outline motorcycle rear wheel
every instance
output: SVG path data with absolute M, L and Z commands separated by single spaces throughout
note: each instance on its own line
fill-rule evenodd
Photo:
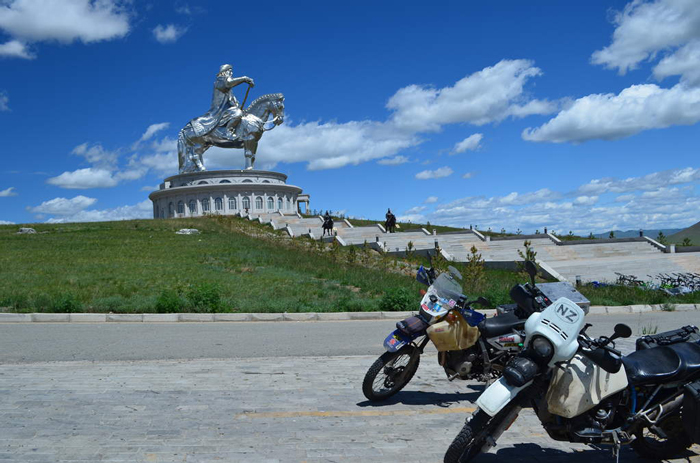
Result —
M 377 359 L 369 369 L 364 378 L 362 387 L 363 393 L 368 400 L 373 401 L 382 401 L 392 396 L 398 392 L 409 383 L 418 368 L 420 361 L 420 350 L 411 344 L 400 349 L 396 352 L 386 352 Z
M 656 460 L 663 460 L 672 458 L 691 446 L 692 442 L 685 432 L 680 413 L 675 413 L 663 419 L 657 424 L 669 438 L 663 438 L 646 427 L 639 431 L 631 445 L 635 452 L 641 457 L 645 459 Z

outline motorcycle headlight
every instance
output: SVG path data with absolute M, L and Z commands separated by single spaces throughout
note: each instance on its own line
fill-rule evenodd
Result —
M 548 363 L 552 357 L 554 353 L 554 348 L 551 342 L 547 339 L 541 336 L 537 336 L 531 341 L 530 348 L 532 359 L 541 364 Z

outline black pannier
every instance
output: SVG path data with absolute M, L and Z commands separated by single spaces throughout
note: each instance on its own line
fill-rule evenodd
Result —
M 652 335 L 646 335 L 641 337 L 636 340 L 636 350 L 646 349 L 660 346 L 664 346 L 674 344 L 681 342 L 700 342 L 700 332 L 696 326 L 689 325 L 678 329 Z
M 429 325 L 424 319 L 418 316 L 413 316 L 403 320 L 396 323 L 396 327 L 402 332 L 407 335 L 412 336 L 424 333 Z
M 700 444 L 700 380 L 686 385 L 684 389 L 684 396 L 682 412 L 683 420 L 683 424 L 687 434 L 696 444 Z

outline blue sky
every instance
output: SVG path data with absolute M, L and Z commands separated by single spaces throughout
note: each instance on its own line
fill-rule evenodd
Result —
M 178 173 L 175 141 L 180 127 L 209 108 L 215 74 L 223 63 L 233 64 L 234 75 L 255 79 L 248 101 L 266 93 L 285 93 L 287 117 L 284 124 L 265 134 L 258 149 L 256 168 L 280 171 L 311 196 L 311 208 L 338 211 L 354 217 L 382 218 L 388 206 L 402 219 L 457 226 L 532 231 L 545 227 L 562 233 L 688 226 L 700 220 L 698 141 L 700 114 L 700 4 L 696 0 L 598 1 L 384 2 L 263 2 L 71 0 L 0 0 L 0 160 L 0 223 L 111 220 L 152 216 L 147 194 L 167 176 Z M 243 167 L 242 151 L 211 148 L 203 157 L 208 169 Z M 246 85 L 234 88 L 242 101 Z

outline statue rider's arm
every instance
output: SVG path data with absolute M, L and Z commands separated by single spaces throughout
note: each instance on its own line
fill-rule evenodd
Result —
M 254 87 L 254 80 L 246 76 L 242 76 L 242 77 L 235 78 L 231 78 L 227 79 L 226 84 L 227 87 L 230 88 L 234 87 L 243 83 L 247 83 L 252 87 Z

